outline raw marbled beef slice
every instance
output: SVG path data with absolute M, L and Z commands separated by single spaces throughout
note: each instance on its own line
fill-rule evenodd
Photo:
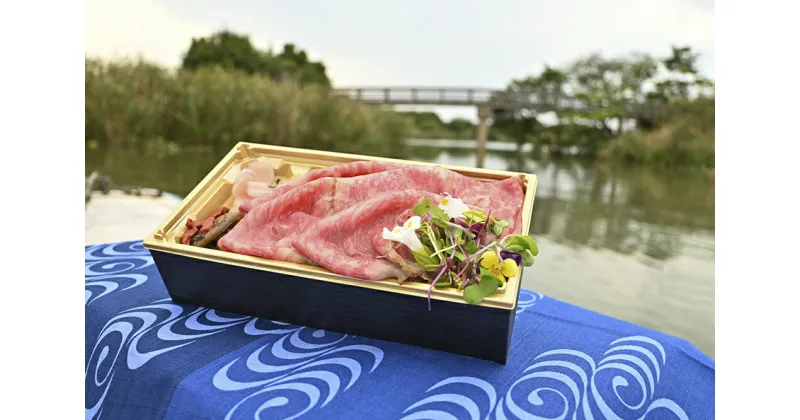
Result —
M 502 234 L 519 233 L 521 222 L 521 211 L 524 198 L 524 191 L 521 177 L 512 177 L 499 181 L 481 181 L 441 167 L 428 167 L 417 166 L 407 168 L 395 169 L 377 173 L 339 180 L 336 185 L 333 208 L 338 212 L 348 207 L 353 203 L 357 203 L 383 193 L 414 189 L 442 194 L 446 192 L 470 205 L 479 207 L 487 211 L 491 209 L 493 217 L 510 222 Z
M 334 201 L 334 207 L 337 212 L 349 207 L 353 203 L 357 203 L 387 192 L 395 192 L 412 189 L 426 191 L 439 194 L 445 192 L 454 193 L 472 188 L 478 187 L 480 181 L 441 167 L 414 166 L 406 168 L 394 169 L 377 173 L 350 178 L 340 179 L 336 186 Z
M 285 193 L 290 190 L 318 179 L 329 177 L 342 178 L 347 178 L 386 171 L 388 170 L 411 166 L 410 164 L 403 164 L 387 162 L 367 161 L 357 161 L 355 162 L 311 170 L 301 176 L 291 180 L 274 188 L 268 193 L 243 204 L 239 207 L 240 211 L 246 213 L 251 211 L 255 207 Z
M 418 190 L 406 190 L 376 196 L 318 221 L 305 233 L 295 237 L 292 242 L 296 249 L 320 265 L 337 274 L 367 280 L 380 280 L 394 278 L 402 281 L 411 275 L 421 275 L 413 266 L 407 265 L 406 269 L 412 272 L 405 272 L 396 264 L 384 258 L 387 250 L 391 249 L 391 242 L 382 238 L 383 227 L 391 230 L 394 226 L 400 225 L 412 215 L 411 209 L 423 199 L 430 198 L 437 204 L 442 197 L 437 194 Z
M 333 213 L 332 196 L 336 178 L 322 178 L 298 187 L 282 195 L 277 199 L 269 201 L 247 213 L 244 217 L 230 232 L 220 239 L 218 243 L 221 249 L 236 253 L 304 264 L 314 263 L 292 247 L 292 238 L 307 229 L 320 219 Z
M 464 191 L 460 191 L 458 197 L 467 204 L 479 207 L 487 211 L 491 209 L 492 217 L 509 222 L 509 226 L 504 229 L 502 236 L 520 233 L 522 222 L 521 217 L 525 193 L 522 178 L 514 176 L 501 181 L 489 182 L 482 182 Z

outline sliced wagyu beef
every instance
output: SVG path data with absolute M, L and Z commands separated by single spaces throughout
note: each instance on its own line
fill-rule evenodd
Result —
M 453 195 L 462 200 L 465 204 L 478 207 L 490 211 L 493 218 L 506 221 L 510 224 L 504 230 L 502 236 L 521 233 L 522 219 L 522 205 L 525 194 L 525 187 L 523 179 L 519 177 L 511 177 L 501 181 L 487 182 L 481 182 L 465 190 Z
M 405 168 L 393 169 L 377 173 L 339 180 L 335 188 L 334 207 L 337 212 L 342 210 L 354 203 L 358 203 L 374 197 L 378 194 L 408 190 L 420 190 L 440 194 L 447 191 L 452 194 L 456 191 L 461 191 L 475 186 L 481 182 L 440 167 L 413 166 Z
M 465 204 L 480 207 L 491 212 L 492 216 L 509 222 L 502 236 L 519 232 L 524 191 L 523 179 L 514 177 L 494 182 L 480 181 L 440 167 L 379 162 L 354 162 L 348 164 L 315 170 L 273 189 L 267 194 L 242 205 L 239 209 L 248 211 L 240 222 L 217 243 L 222 250 L 277 260 L 322 266 L 338 274 L 369 280 L 396 278 L 401 280 L 422 275 L 405 246 L 393 247 L 393 243 L 382 238 L 382 229 L 400 225 L 411 216 L 413 207 L 427 197 L 438 203 L 446 193 L 461 199 Z
M 423 199 L 430 198 L 437 204 L 443 196 L 425 191 L 407 189 L 403 191 L 381 194 L 318 221 L 305 232 L 294 237 L 292 242 L 295 248 L 312 260 L 333 272 L 342 275 L 367 280 L 379 280 L 395 278 L 402 281 L 409 277 L 423 275 L 421 271 L 414 266 L 397 259 L 398 254 L 393 249 L 393 243 L 382 238 L 382 228 L 401 225 L 411 216 L 413 207 Z
M 336 178 L 323 178 L 300 186 L 281 195 L 279 199 L 271 200 L 255 208 L 242 219 L 229 233 L 219 240 L 218 245 L 220 249 L 237 253 L 283 261 L 310 264 L 314 262 L 295 250 L 291 243 L 293 236 L 303 231 L 320 219 L 333 214 L 332 195 Z
M 486 182 L 465 176 L 450 170 L 439 167 L 414 166 L 405 168 L 389 170 L 377 173 L 339 180 L 335 188 L 334 207 L 337 213 L 351 205 L 371 198 L 378 194 L 414 189 L 441 194 L 447 193 L 462 200 L 465 204 L 492 210 L 493 217 L 509 222 L 509 226 L 505 228 L 504 234 L 517 233 L 521 224 L 521 204 L 524 199 L 523 181 L 517 177 L 508 178 L 502 181 Z
M 318 179 L 330 177 L 335 178 L 348 178 L 411 166 L 410 164 L 404 164 L 385 162 L 358 161 L 345 164 L 315 169 L 276 187 L 266 194 L 243 204 L 239 208 L 240 211 L 246 213 L 250 211 L 255 207 L 299 186 L 309 183 Z

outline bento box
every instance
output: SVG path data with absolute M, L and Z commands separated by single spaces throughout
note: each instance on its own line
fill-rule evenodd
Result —
M 173 301 L 309 327 L 417 346 L 505 364 L 508 356 L 523 266 L 492 295 L 485 297 L 478 305 L 465 302 L 463 291 L 454 288 L 438 289 L 421 282 L 399 282 L 395 279 L 367 280 L 336 274 L 320 266 L 275 260 L 181 243 L 187 229 L 187 219 L 203 220 L 222 207 L 230 208 L 233 204 L 232 188 L 240 172 L 254 162 L 264 162 L 271 166 L 278 181 L 286 182 L 314 169 L 361 161 L 438 166 L 480 181 L 498 181 L 513 177 L 522 178 L 524 194 L 521 213 L 521 231 L 526 234 L 529 230 L 537 179 L 536 175 L 512 172 L 452 166 L 248 143 L 239 143 L 226 155 L 167 218 L 143 242 L 149 250 Z

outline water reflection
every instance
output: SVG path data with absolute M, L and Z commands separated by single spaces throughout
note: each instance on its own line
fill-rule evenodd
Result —
M 658 260 L 665 260 L 680 254 L 687 244 L 681 236 L 696 233 L 714 236 L 714 184 L 701 174 L 661 173 L 641 168 L 625 168 L 608 165 L 591 165 L 575 160 L 544 161 L 534 160 L 529 154 L 508 152 L 489 152 L 486 159 L 488 168 L 533 173 L 539 177 L 532 221 L 531 234 L 542 235 L 571 246 L 586 246 L 597 249 L 604 248 L 626 255 L 639 253 Z M 462 160 L 471 160 L 474 164 L 474 152 L 455 149 L 415 148 L 414 159 L 453 164 L 463 164 Z M 692 251 L 705 253 L 707 257 L 713 258 L 713 241 Z
M 714 231 L 714 216 L 713 185 L 695 185 L 707 183 L 703 177 L 690 179 L 674 174 L 659 176 L 640 170 L 624 170 L 600 166 L 592 168 L 582 167 L 575 163 L 549 163 L 534 170 L 540 177 L 541 188 L 537 193 L 532 232 L 546 235 L 569 244 L 577 244 L 598 248 L 606 248 L 625 255 L 640 253 L 658 260 L 669 259 L 681 253 L 684 245 L 683 235 L 699 232 L 705 234 Z M 713 242 L 707 250 L 713 253 Z
M 605 165 L 594 165 L 573 161 L 548 161 L 534 158 L 532 152 L 489 151 L 484 161 L 487 168 L 533 173 L 539 177 L 532 219 L 531 232 L 541 247 L 536 265 L 524 272 L 523 286 L 573 304 L 684 338 L 714 357 L 714 183 L 703 174 L 658 172 L 651 169 L 634 169 Z M 147 186 L 185 195 L 211 170 L 227 151 L 203 151 L 156 155 L 128 151 L 109 154 L 86 152 L 86 171 L 97 170 L 110 176 L 117 184 Z M 474 149 L 414 146 L 412 159 L 454 165 L 475 166 Z

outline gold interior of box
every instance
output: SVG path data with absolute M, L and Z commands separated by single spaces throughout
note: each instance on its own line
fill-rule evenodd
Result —
M 338 283 L 422 297 L 427 297 L 429 284 L 408 281 L 401 285 L 394 279 L 379 281 L 369 281 L 337 275 L 324 268 L 273 260 L 181 244 L 180 239 L 186 230 L 185 219 L 202 220 L 223 206 L 231 207 L 233 200 L 231 194 L 232 186 L 239 172 L 255 161 L 268 162 L 275 170 L 276 178 L 286 181 L 313 169 L 355 161 L 383 161 L 432 166 L 436 164 L 418 162 L 272 146 L 250 143 L 238 143 L 194 189 L 173 212 L 144 242 L 145 248 L 205 260 Z M 500 180 L 513 176 L 524 176 L 527 182 L 522 215 L 522 232 L 527 233 L 529 229 L 537 181 L 537 176 L 529 174 L 443 165 L 437 165 L 474 178 L 489 181 Z M 508 309 L 514 309 L 523 269 L 521 266 L 518 274 L 512 278 L 493 296 L 485 298 L 480 305 Z M 451 288 L 433 289 L 431 298 L 467 304 L 464 300 L 461 291 Z

